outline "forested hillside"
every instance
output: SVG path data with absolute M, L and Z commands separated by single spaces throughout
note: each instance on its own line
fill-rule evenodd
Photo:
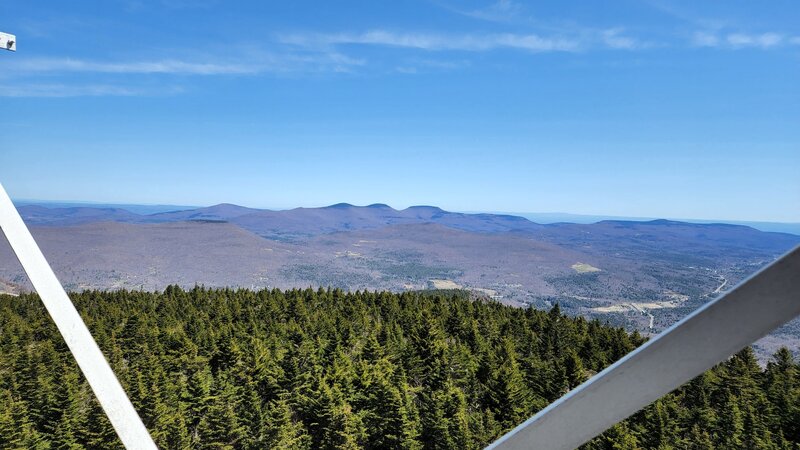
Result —
M 217 290 L 168 288 L 164 293 L 90 291 L 71 295 L 160 448 L 168 449 L 294 449 L 345 448 L 463 449 L 483 446 L 643 342 L 640 336 L 584 319 L 564 316 L 557 307 L 549 311 L 512 308 L 495 302 L 475 301 L 458 294 L 346 292 L 338 290 Z M 784 350 L 762 371 L 749 350 L 744 351 L 586 445 L 591 449 L 800 449 L 800 368 Z M 113 431 L 43 307 L 34 295 L 0 297 L 0 448 L 77 449 L 121 448 Z

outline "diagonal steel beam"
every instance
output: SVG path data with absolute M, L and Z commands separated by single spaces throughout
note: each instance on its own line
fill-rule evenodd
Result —
M 494 450 L 573 450 L 629 416 L 800 314 L 800 247 L 798 247 L 741 283 L 729 292 L 708 303 L 547 407 L 486 448 Z
M 152 450 L 157 448 L 134 408 L 82 319 L 46 260 L 2 185 L 0 183 L 0 228 L 11 246 L 26 273 L 60 332 L 124 446 L 129 450 Z

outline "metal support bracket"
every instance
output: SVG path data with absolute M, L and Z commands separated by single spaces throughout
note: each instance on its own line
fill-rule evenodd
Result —
M 16 36 L 4 32 L 0 32 L 0 48 L 5 49 L 11 51 L 16 51 Z

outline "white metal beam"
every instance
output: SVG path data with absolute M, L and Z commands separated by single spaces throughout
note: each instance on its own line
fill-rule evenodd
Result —
M 152 450 L 157 448 L 98 346 L 46 260 L 2 185 L 0 183 L 0 227 L 64 339 L 120 439 L 128 450 Z
M 702 307 L 547 407 L 486 448 L 493 450 L 573 450 L 629 416 L 800 314 L 800 246 L 741 283 L 734 289 Z

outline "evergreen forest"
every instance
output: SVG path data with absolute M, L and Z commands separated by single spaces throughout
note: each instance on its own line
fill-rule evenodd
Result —
M 599 322 L 565 316 L 557 306 L 548 311 L 515 308 L 453 292 L 346 292 L 336 289 L 275 290 L 189 289 L 170 286 L 164 292 L 88 291 L 70 294 L 160 449 L 479 449 L 644 342 L 641 336 Z M 761 367 L 748 347 L 585 445 L 584 449 L 800 449 L 800 367 L 787 349 L 779 350 L 765 367 Z M 0 296 L 0 449 L 118 449 L 122 446 L 37 295 Z

